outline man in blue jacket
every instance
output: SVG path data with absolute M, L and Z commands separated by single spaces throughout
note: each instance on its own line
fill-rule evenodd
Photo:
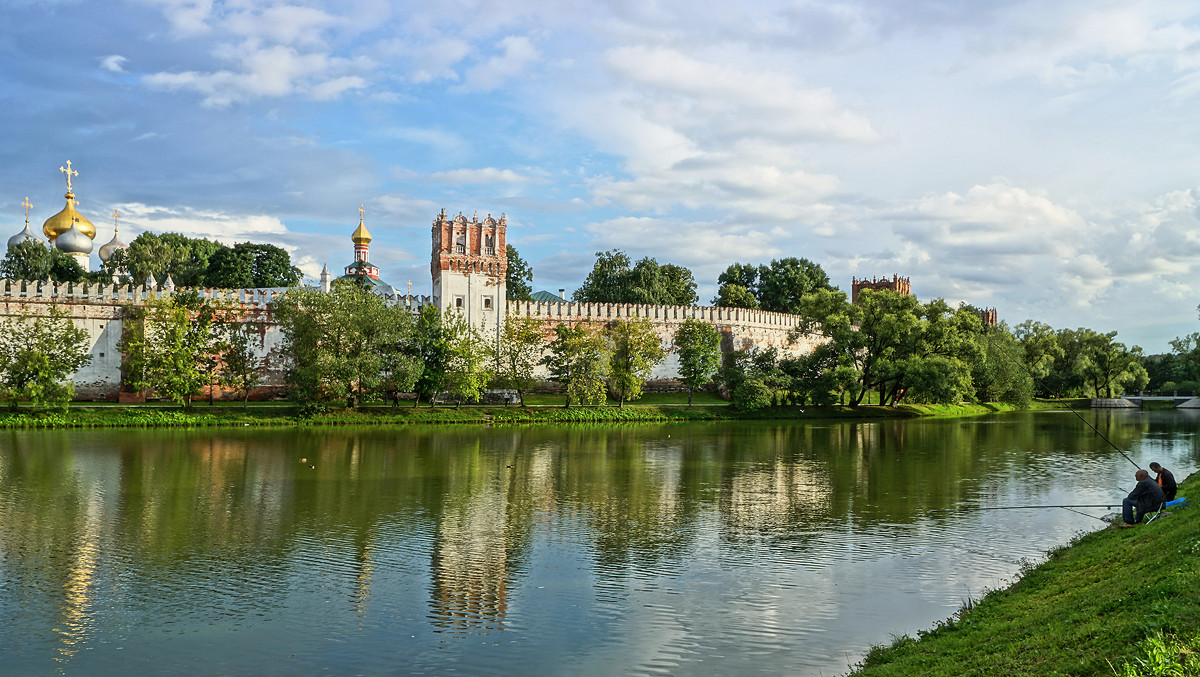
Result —
M 1140 468 L 1135 474 L 1136 486 L 1123 501 L 1123 523 L 1117 526 L 1124 528 L 1129 528 L 1135 525 L 1134 511 L 1136 507 L 1136 522 L 1140 523 L 1146 514 L 1159 509 L 1165 501 L 1163 491 L 1154 480 L 1150 479 L 1148 471 Z

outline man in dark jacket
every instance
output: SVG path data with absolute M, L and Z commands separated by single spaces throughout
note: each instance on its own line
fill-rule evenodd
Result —
M 1177 491 L 1177 483 L 1171 472 L 1156 462 L 1149 463 L 1149 468 L 1156 473 L 1155 481 L 1162 489 L 1164 496 L 1164 500 L 1168 502 L 1175 499 Z
M 1123 501 L 1123 523 L 1119 527 L 1128 528 L 1134 526 L 1134 507 L 1137 513 L 1136 522 L 1140 523 L 1147 513 L 1158 510 L 1165 501 L 1163 491 L 1154 480 L 1149 478 L 1149 472 L 1141 468 L 1134 474 L 1138 484 Z

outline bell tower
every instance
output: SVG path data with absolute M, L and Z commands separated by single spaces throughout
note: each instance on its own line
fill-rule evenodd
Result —
M 481 222 L 475 214 L 470 221 L 461 212 L 455 217 L 449 218 L 444 208 L 432 223 L 432 249 L 431 268 L 434 304 L 443 313 L 456 312 L 462 315 L 472 327 L 484 327 L 490 339 L 498 337 L 506 307 L 506 284 L 507 266 L 506 243 L 506 217 L 503 213 L 497 222 L 490 214 Z

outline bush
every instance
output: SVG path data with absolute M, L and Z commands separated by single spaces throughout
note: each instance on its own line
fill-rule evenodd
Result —
M 757 411 L 771 406 L 773 402 L 773 392 L 761 380 L 750 378 L 739 384 L 733 391 L 731 397 L 731 404 L 740 411 L 747 412 Z

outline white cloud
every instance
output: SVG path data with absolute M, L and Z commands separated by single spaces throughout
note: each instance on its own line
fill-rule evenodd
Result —
M 100 64 L 102 69 L 115 73 L 124 73 L 123 64 L 127 61 L 126 57 L 118 55 L 110 55 L 102 59 Z
M 510 169 L 499 169 L 492 167 L 477 169 L 461 169 L 431 173 L 427 180 L 434 182 L 454 184 L 522 183 L 529 182 L 531 178 L 518 173 Z
M 455 89 L 462 92 L 489 92 L 498 88 L 507 81 L 521 74 L 539 58 L 539 53 L 527 36 L 507 36 L 498 42 L 503 52 L 467 70 L 465 75 L 463 84 Z
M 192 237 L 202 237 L 211 238 L 230 245 L 254 236 L 268 235 L 277 236 L 289 232 L 284 223 L 276 217 L 259 214 L 238 215 L 215 211 L 206 211 L 187 208 L 175 208 L 139 203 L 123 203 L 115 206 L 122 215 L 122 224 L 141 231 L 168 232 L 178 233 Z

